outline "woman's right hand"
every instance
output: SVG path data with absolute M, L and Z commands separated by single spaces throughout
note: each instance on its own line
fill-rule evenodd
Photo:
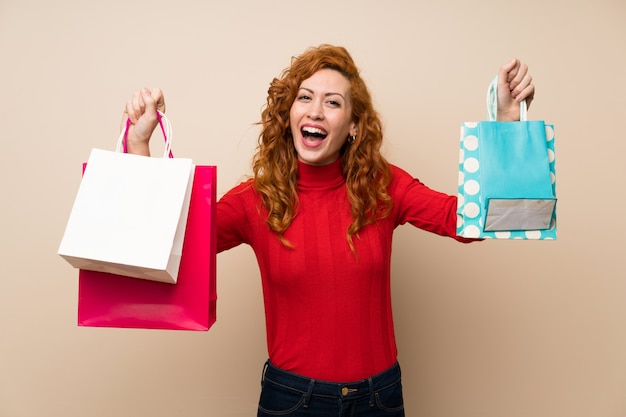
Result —
M 150 156 L 149 141 L 155 128 L 158 124 L 157 111 L 165 112 L 165 102 L 163 94 L 161 90 L 157 88 L 151 90 L 144 88 L 134 93 L 132 97 L 126 104 L 122 120 L 121 131 L 125 128 L 127 121 L 130 120 L 130 124 L 127 135 L 127 152 L 130 153 Z

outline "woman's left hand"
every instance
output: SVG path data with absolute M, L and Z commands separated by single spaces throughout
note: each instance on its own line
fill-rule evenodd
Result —
M 514 59 L 500 67 L 498 74 L 498 85 L 497 87 L 498 95 L 497 121 L 516 121 L 520 119 L 520 102 L 525 99 L 528 108 L 534 98 L 535 88 L 532 82 L 532 78 L 528 71 L 528 66 L 521 63 L 518 59 Z

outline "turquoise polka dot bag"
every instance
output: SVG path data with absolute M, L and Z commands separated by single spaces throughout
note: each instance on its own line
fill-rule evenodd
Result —
M 531 239 L 535 240 L 556 239 L 556 183 L 554 133 L 554 126 L 539 120 L 527 121 L 526 102 L 520 104 L 520 122 L 496 122 L 497 103 L 497 77 L 491 84 L 487 95 L 488 121 L 466 122 L 461 126 L 458 192 L 457 225 L 457 235 L 470 238 L 516 239 Z

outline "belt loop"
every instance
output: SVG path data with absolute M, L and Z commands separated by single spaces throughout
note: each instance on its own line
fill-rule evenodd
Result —
M 262 387 L 265 381 L 265 375 L 267 370 L 269 366 L 269 358 L 265 363 L 263 367 L 262 374 L 261 383 Z
M 308 404 L 310 400 L 314 386 L 315 382 L 316 382 L 315 379 L 311 379 L 309 385 L 308 391 L 305 397 L 303 406 L 304 408 L 308 408 Z
M 368 379 L 370 394 L 370 401 L 369 403 L 370 407 L 374 407 L 375 405 L 375 396 L 373 382 L 372 377 L 368 378 Z

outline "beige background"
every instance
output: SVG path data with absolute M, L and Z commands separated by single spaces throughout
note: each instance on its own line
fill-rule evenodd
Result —
M 626 413 L 626 276 L 624 272 L 625 192 L 626 3 L 622 0 L 574 1 L 421 0 L 417 1 L 321 0 L 314 2 L 280 1 L 88 1 L 0 0 L 0 85 L 2 217 L 2 275 L 0 286 L 0 417 L 255 416 L 262 363 L 266 357 L 263 313 L 259 279 L 253 252 L 244 246 L 218 256 L 218 323 L 207 333 L 81 328 L 76 326 L 77 273 L 56 252 L 80 179 L 80 166 L 93 147 L 114 148 L 123 103 L 141 86 L 164 88 L 176 137 L 175 155 L 193 157 L 197 164 L 218 164 L 220 195 L 248 174 L 258 130 L 256 126 L 269 81 L 308 46 L 326 42 L 348 46 L 366 78 L 386 127 L 385 152 L 388 158 L 435 188 L 452 194 L 456 192 L 459 123 L 485 118 L 485 89 L 500 64 L 516 55 L 529 64 L 538 90 L 529 117 L 555 123 L 557 135 L 559 239 L 553 242 L 492 241 L 468 247 L 406 226 L 396 231 L 393 262 L 393 292 L 400 358 L 404 371 L 407 415 L 415 417 L 623 417 Z

